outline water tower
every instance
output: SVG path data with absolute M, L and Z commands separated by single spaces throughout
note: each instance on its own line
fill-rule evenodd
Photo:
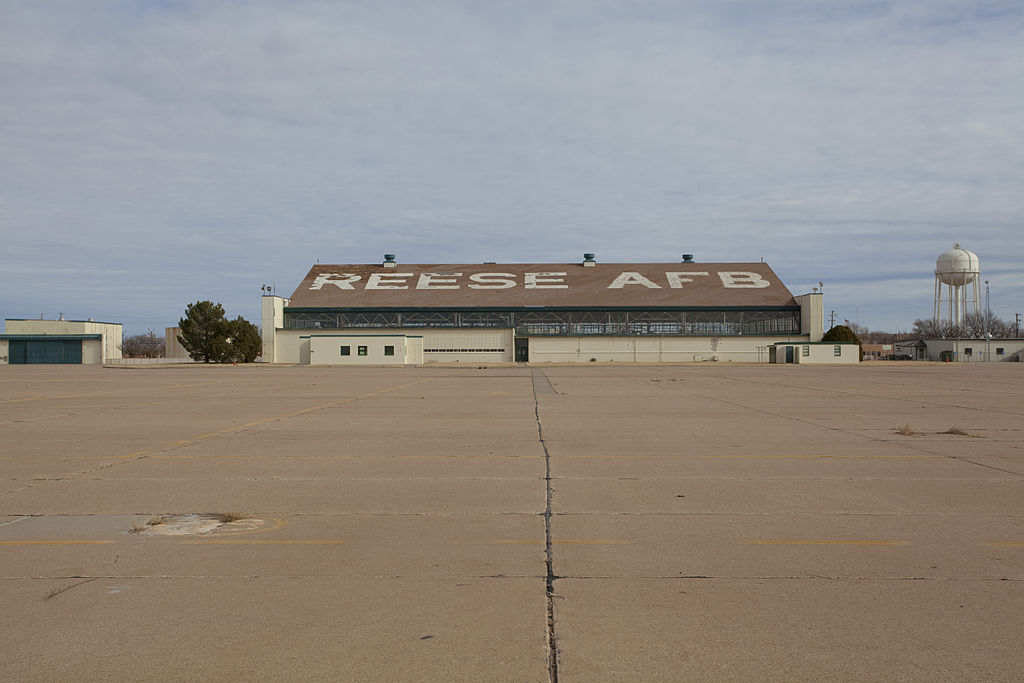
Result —
M 980 297 L 979 286 L 980 276 L 979 261 L 977 255 L 961 248 L 959 244 L 954 244 L 954 248 L 941 254 L 936 261 L 935 274 L 935 290 L 934 319 L 948 321 L 955 325 L 961 325 L 967 315 L 978 313 L 980 308 Z

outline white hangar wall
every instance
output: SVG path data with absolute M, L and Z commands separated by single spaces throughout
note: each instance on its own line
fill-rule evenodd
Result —
M 529 362 L 585 362 L 589 361 L 639 363 L 706 361 L 768 362 L 768 348 L 779 339 L 774 337 L 583 337 L 534 337 L 529 339 Z

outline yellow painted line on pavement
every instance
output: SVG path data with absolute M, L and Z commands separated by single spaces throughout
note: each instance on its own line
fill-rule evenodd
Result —
M 172 459 L 199 459 L 208 458 L 219 459 L 240 458 L 266 460 L 275 458 L 287 461 L 307 459 L 323 459 L 330 460 L 353 459 L 361 460 L 380 459 L 439 459 L 470 458 L 476 460 L 492 458 L 497 459 L 542 459 L 544 455 L 492 454 L 485 455 L 477 454 L 397 454 L 385 453 L 370 455 L 301 454 L 260 456 L 249 453 L 241 454 L 219 454 L 158 453 L 150 456 L 155 459 L 161 458 Z M 118 457 L 127 458 L 148 453 L 148 450 L 137 453 Z M 111 457 L 109 456 L 80 456 L 84 458 L 93 457 Z
M 907 545 L 911 542 L 903 540 L 848 540 L 826 539 L 761 539 L 757 540 L 747 540 L 745 543 L 757 545 L 841 545 L 864 546 L 898 546 Z
M 553 540 L 552 543 L 556 545 L 563 544 L 590 545 L 616 545 L 629 544 L 629 541 L 621 540 L 580 539 L 563 539 L 561 540 Z M 503 540 L 493 541 L 492 544 L 543 544 L 546 542 L 542 539 L 534 540 L 522 539 L 520 540 L 513 539 L 509 540 Z
M 110 540 L 20 540 L 18 541 L 0 541 L 0 546 L 29 546 L 52 545 L 88 545 L 109 544 L 114 542 Z
M 264 539 L 224 540 L 217 539 L 215 540 L 207 540 L 185 541 L 184 544 L 204 544 L 227 545 L 339 545 L 345 543 L 343 540 L 331 539 L 295 540 L 268 540 Z
M 265 418 L 247 423 L 243 425 L 227 428 L 214 433 L 209 433 L 194 437 L 171 442 L 159 449 L 163 451 L 176 449 L 194 444 L 198 442 L 218 435 L 236 433 L 247 428 L 302 415 L 325 409 L 339 406 L 398 390 L 437 379 L 435 376 L 424 379 L 336 401 L 329 402 L 290 412 Z M 148 450 L 121 457 L 125 459 L 149 454 Z
M 946 459 L 948 456 L 923 454 L 913 455 L 771 455 L 745 454 L 717 454 L 711 453 L 703 454 L 681 453 L 682 457 L 691 458 L 736 459 L 885 459 L 889 460 L 906 459 Z M 635 455 L 631 454 L 625 455 L 621 454 L 589 455 L 565 455 L 557 456 L 561 459 L 612 458 L 665 458 L 665 455 L 651 455 L 647 454 Z
M 134 387 L 115 390 L 63 395 L 36 395 L 29 397 L 17 399 L 8 399 L 3 401 L 3 403 L 11 403 L 44 400 L 55 400 L 81 398 L 103 396 L 115 394 L 156 390 L 161 390 L 186 387 L 191 387 L 222 383 L 225 380 L 215 380 L 213 381 L 185 384 L 162 385 L 147 387 Z
M 301 410 L 265 418 L 234 427 L 229 427 L 212 434 L 205 434 L 172 442 L 165 445 L 163 450 L 167 451 L 195 443 L 200 440 L 221 434 L 232 434 L 247 428 L 297 417 L 324 410 L 367 398 L 428 382 L 432 382 L 437 377 L 428 377 L 428 378 L 359 395 L 310 406 Z
M 126 459 L 137 457 L 150 453 L 152 451 L 146 450 L 137 451 L 120 457 Z M 106 456 L 95 456 L 98 457 L 108 457 Z
M 1024 542 L 992 542 L 991 544 L 995 546 L 1002 547 L 1024 547 Z

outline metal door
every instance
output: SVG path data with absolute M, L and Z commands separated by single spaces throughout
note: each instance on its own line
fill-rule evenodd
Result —
M 515 356 L 515 362 L 529 362 L 529 338 L 515 338 L 514 342 Z
M 27 355 L 26 350 L 27 342 L 24 340 L 9 340 L 9 364 L 25 364 L 27 361 Z
M 78 340 L 11 340 L 9 344 L 10 363 L 41 364 L 82 364 L 82 342 Z

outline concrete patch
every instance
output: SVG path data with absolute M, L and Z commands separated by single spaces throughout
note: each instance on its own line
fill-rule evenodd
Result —
M 216 532 L 229 532 L 250 531 L 258 529 L 265 525 L 264 520 L 258 519 L 236 518 L 232 515 L 210 514 L 183 514 L 179 515 L 165 515 L 152 518 L 146 522 L 143 528 L 136 529 L 137 533 L 154 535 L 173 536 L 206 535 Z

